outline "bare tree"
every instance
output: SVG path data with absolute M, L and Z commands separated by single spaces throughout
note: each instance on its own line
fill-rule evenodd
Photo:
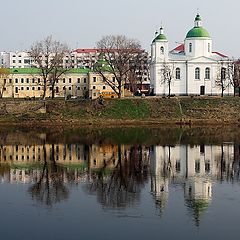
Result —
M 10 73 L 9 69 L 5 68 L 0 68 L 0 98 L 2 98 L 7 88 L 7 81 L 10 74 Z
M 97 47 L 100 52 L 100 58 L 98 62 L 94 66 L 94 71 L 100 74 L 104 82 L 108 84 L 118 96 L 118 98 L 122 98 L 122 92 L 124 85 L 127 81 L 129 72 L 131 71 L 134 60 L 136 60 L 138 55 L 142 53 L 141 46 L 139 42 L 134 39 L 130 39 L 125 36 L 121 35 L 109 35 L 104 37 L 97 43 Z
M 238 59 L 238 60 L 234 62 L 234 71 L 233 80 L 234 92 L 234 96 L 236 96 L 236 91 L 238 88 L 238 93 L 240 98 L 240 59 Z
M 49 85 L 51 88 L 52 98 L 54 98 L 55 92 L 55 86 L 56 82 L 60 77 L 62 75 L 67 72 L 72 64 L 71 58 L 70 51 L 67 45 L 55 40 L 53 40 L 52 36 L 48 36 L 43 40 L 36 43 L 32 45 L 30 52 L 29 50 L 29 55 L 32 59 L 36 67 L 40 69 L 40 75 L 42 78 L 42 82 L 39 84 L 43 86 L 43 97 L 45 100 L 47 88 Z
M 219 64 L 218 71 L 216 79 L 216 86 L 220 88 L 221 90 L 221 97 L 225 96 L 224 95 L 225 90 L 229 88 L 230 86 L 234 84 L 233 81 L 233 71 L 234 73 L 233 61 L 229 60 L 230 61 L 220 61 Z
M 162 76 L 161 80 L 161 84 L 163 84 L 167 85 L 168 89 L 168 98 L 170 98 L 171 94 L 171 85 L 174 78 L 174 72 L 175 66 L 174 68 L 174 63 L 170 63 L 164 62 L 162 66 L 161 72 Z

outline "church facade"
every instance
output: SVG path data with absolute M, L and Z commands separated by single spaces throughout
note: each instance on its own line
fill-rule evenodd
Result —
M 169 50 L 169 43 L 167 37 L 164 35 L 162 26 L 160 32 L 156 32 L 154 39 L 151 46 L 151 57 L 150 72 L 151 86 L 155 95 L 167 95 L 170 93 L 176 95 L 231 95 L 235 92 L 232 83 L 232 79 L 233 65 L 231 60 L 223 54 L 212 50 L 212 40 L 207 30 L 202 27 L 202 21 L 200 15 L 197 14 L 194 22 L 194 26 L 187 34 L 183 44 L 170 51 Z

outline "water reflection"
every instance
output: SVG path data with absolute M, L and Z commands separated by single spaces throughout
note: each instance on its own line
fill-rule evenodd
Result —
M 232 143 L 225 143 L 218 145 L 193 145 L 187 144 L 165 145 L 114 144 L 99 143 L 95 144 L 71 143 L 67 144 L 63 143 L 52 144 L 46 142 L 44 135 L 40 135 L 37 142 L 27 140 L 23 143 L 14 141 L 10 144 L 1 144 L 0 149 L 0 182 L 19 183 L 29 184 L 28 192 L 33 200 L 45 206 L 50 207 L 59 202 L 68 199 L 72 187 L 81 183 L 86 194 L 96 195 L 98 202 L 105 208 L 116 209 L 122 209 L 133 206 L 139 203 L 141 199 L 141 192 L 143 188 L 150 186 L 149 191 L 153 198 L 161 216 L 164 212 L 171 196 L 172 186 L 181 186 L 186 208 L 198 226 L 201 216 L 211 203 L 213 198 L 214 181 L 224 181 L 239 182 L 240 145 Z

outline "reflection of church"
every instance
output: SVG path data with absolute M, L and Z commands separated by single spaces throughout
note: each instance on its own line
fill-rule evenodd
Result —
M 193 213 L 197 223 L 199 220 L 199 216 L 208 205 L 211 200 L 212 194 L 212 181 L 220 178 L 224 174 L 226 177 L 233 170 L 234 146 L 225 144 L 221 146 L 200 145 L 196 146 L 185 145 L 167 146 L 155 146 L 152 151 L 151 158 L 152 187 L 152 192 L 162 212 L 166 204 L 169 194 L 169 185 L 172 183 L 177 183 L 182 185 L 184 189 L 184 195 L 185 203 Z

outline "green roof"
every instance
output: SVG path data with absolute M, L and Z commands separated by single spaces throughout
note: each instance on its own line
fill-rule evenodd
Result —
M 71 68 L 73 69 L 68 69 L 70 70 L 66 72 L 69 73 L 75 74 L 73 73 L 78 74 L 87 74 L 92 71 L 91 69 L 87 68 Z
M 38 74 L 40 73 L 40 69 L 34 68 L 11 68 L 10 70 L 10 74 Z
M 37 68 L 11 68 L 10 70 L 10 74 L 41 74 L 41 70 Z M 73 69 L 69 69 L 66 73 L 77 74 L 87 74 L 92 71 L 90 70 L 92 69 L 84 68 L 71 68 Z
M 159 34 L 153 41 L 153 42 L 158 41 L 167 40 L 167 37 L 163 34 Z
M 186 38 L 210 38 L 210 36 L 207 30 L 202 27 L 195 27 L 191 29 L 187 34 Z

